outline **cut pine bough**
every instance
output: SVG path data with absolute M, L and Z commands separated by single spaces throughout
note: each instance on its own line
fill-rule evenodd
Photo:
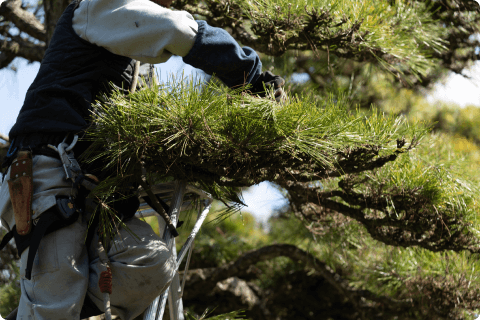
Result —
M 94 125 L 88 136 L 94 142 L 90 152 L 94 157 L 107 159 L 107 166 L 127 176 L 136 172 L 140 160 L 144 162 L 149 172 L 155 172 L 159 180 L 171 177 L 197 183 L 218 198 L 230 201 L 227 188 L 244 187 L 267 180 L 271 181 L 293 173 L 309 180 L 338 175 L 344 170 L 339 164 L 345 152 L 361 148 L 372 158 L 405 152 L 415 145 L 428 132 L 425 128 L 408 124 L 404 119 L 376 113 L 367 118 L 359 113 L 349 111 L 349 102 L 341 97 L 331 97 L 325 101 L 318 101 L 309 96 L 289 98 L 284 104 L 278 104 L 271 100 L 253 97 L 239 90 L 231 90 L 211 84 L 201 88 L 199 84 L 174 83 L 143 90 L 127 97 L 116 91 L 106 102 L 96 104 L 94 111 Z
M 213 84 L 202 85 L 192 83 L 173 83 L 142 90 L 128 96 L 117 92 L 94 107 L 94 124 L 88 134 L 94 143 L 89 152 L 92 159 L 104 158 L 107 169 L 115 173 L 114 177 L 105 180 L 95 192 L 98 197 L 107 197 L 113 192 L 125 192 L 119 188 L 139 178 L 139 167 L 144 166 L 152 183 L 176 180 L 184 180 L 208 192 L 231 208 L 243 204 L 238 195 L 239 189 L 264 181 L 275 182 L 290 194 L 290 203 L 299 210 L 309 203 L 342 213 L 366 226 L 375 239 L 383 241 L 398 228 L 408 230 L 403 239 L 432 250 L 440 248 L 473 248 L 477 226 L 463 223 L 477 210 L 462 203 L 471 203 L 478 191 L 456 183 L 457 176 L 450 173 L 445 165 L 428 156 L 429 152 L 420 153 L 413 150 L 429 131 L 424 125 L 407 122 L 403 117 L 386 115 L 374 110 L 367 114 L 352 110 L 346 98 L 331 95 L 328 99 L 320 100 L 308 95 L 291 97 L 281 104 L 251 96 L 240 89 L 232 90 Z M 410 217 L 427 222 L 440 214 L 459 240 L 467 232 L 469 241 L 448 241 L 438 238 L 430 223 L 417 230 L 407 222 Z M 431 235 L 432 243 L 421 240 L 424 234 Z M 417 210 L 406 202 L 420 204 Z M 321 189 L 314 181 L 321 181 Z

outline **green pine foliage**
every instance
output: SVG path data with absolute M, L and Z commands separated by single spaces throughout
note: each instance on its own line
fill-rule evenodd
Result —
M 238 89 L 233 91 L 212 83 L 201 88 L 195 83 L 172 82 L 161 87 L 147 88 L 128 96 L 117 92 L 103 102 L 99 102 L 94 112 L 94 125 L 89 133 L 93 144 L 91 152 L 92 159 L 102 158 L 115 176 L 107 180 L 93 193 L 106 201 L 113 191 L 123 193 L 120 187 L 140 177 L 141 167 L 146 168 L 153 181 L 184 179 L 203 188 L 230 207 L 243 204 L 237 194 L 239 189 L 266 180 L 275 182 L 293 193 L 305 192 L 315 198 L 324 199 L 333 206 L 344 208 L 340 212 L 363 223 L 375 239 L 403 246 L 418 245 L 435 251 L 448 249 L 476 251 L 478 225 L 473 223 L 477 208 L 475 198 L 479 195 L 475 181 L 469 184 L 458 170 L 460 163 L 450 155 L 445 143 L 435 147 L 435 139 L 423 142 L 429 151 L 410 153 L 428 131 L 422 124 L 408 123 L 404 117 L 389 116 L 374 110 L 367 114 L 362 111 L 351 112 L 348 100 L 339 96 L 320 101 L 311 96 L 293 96 L 280 105 L 272 100 L 253 97 Z M 303 183 L 304 192 L 287 189 L 299 182 Z M 323 181 L 313 189 L 307 185 L 314 181 Z M 449 232 L 447 237 L 442 230 L 444 226 Z
M 382 319 L 459 319 L 473 319 L 474 312 L 479 306 L 480 279 L 475 271 L 480 267 L 478 256 L 467 252 L 455 252 L 451 251 L 435 252 L 421 248 L 403 248 L 386 245 L 369 237 L 366 229 L 352 220 L 340 218 L 325 224 L 321 235 L 313 236 L 297 218 L 287 212 L 278 214 L 270 219 L 268 230 L 257 224 L 250 214 L 236 215 L 219 222 L 213 212 L 197 237 L 189 270 L 195 270 L 221 267 L 236 260 L 242 255 L 254 249 L 276 243 L 291 244 L 303 249 L 327 264 L 339 276 L 348 277 L 350 286 L 355 290 L 368 290 L 371 294 L 366 299 L 366 305 L 370 304 L 370 315 L 382 315 Z M 248 279 L 265 300 L 274 299 L 276 291 L 283 285 L 303 290 L 305 297 L 288 296 L 284 305 L 270 305 L 272 312 L 280 315 L 306 297 L 315 294 L 312 299 L 318 302 L 318 306 L 312 305 L 307 311 L 328 312 L 328 307 L 322 306 L 323 300 L 328 300 L 333 294 L 326 289 L 311 293 L 304 283 L 297 283 L 293 275 L 301 274 L 312 282 L 318 277 L 313 269 L 305 263 L 282 257 L 274 259 L 255 263 L 254 275 L 249 275 Z M 194 300 L 187 300 L 189 310 L 198 312 L 206 305 Z M 207 307 L 214 308 L 223 302 L 211 300 Z M 337 303 L 341 306 L 341 302 L 331 298 L 331 303 Z M 184 227 L 188 230 L 193 225 L 187 223 Z M 384 299 L 384 306 L 375 303 Z M 398 310 L 390 314 L 392 306 Z M 187 282 L 186 290 L 192 290 Z M 348 309 L 348 303 L 344 302 L 344 307 Z M 247 312 L 248 318 L 252 318 L 252 314 Z M 181 234 L 179 241 L 185 240 Z M 454 299 L 444 299 L 453 295 Z M 372 296 L 377 298 L 371 301 Z
M 428 57 L 428 51 L 433 49 L 439 52 L 445 50 L 445 42 L 441 38 L 442 28 L 431 18 L 425 5 L 408 1 L 329 1 L 323 0 L 301 1 L 285 1 L 249 1 L 241 2 L 252 24 L 252 30 L 259 35 L 267 30 L 271 31 L 269 27 L 275 25 L 275 36 L 284 43 L 299 35 L 302 26 L 314 23 L 315 19 L 325 19 L 326 28 L 316 27 L 308 36 L 313 45 L 318 44 L 339 55 L 346 54 L 350 55 L 368 52 L 380 62 L 387 69 L 398 72 L 403 72 L 402 68 L 425 75 L 436 62 Z M 403 67 L 395 66 L 392 61 L 402 61 Z
M 20 280 L 19 272 L 19 268 L 17 267 L 15 262 L 12 262 L 12 266 L 13 272 L 16 276 L 11 282 L 0 287 L 0 316 L 6 317 L 8 315 L 18 306 L 20 298 L 21 292 L 19 280 Z
M 309 169 L 340 171 L 344 169 L 339 164 L 339 151 L 367 146 L 378 146 L 377 154 L 385 156 L 405 152 L 415 146 L 426 133 L 426 129 L 420 125 L 411 125 L 402 119 L 375 112 L 367 118 L 361 112 L 350 112 L 347 99 L 331 96 L 328 100 L 319 101 L 310 96 L 293 96 L 280 105 L 272 100 L 253 97 L 239 90 L 230 90 L 212 83 L 201 88 L 193 82 L 188 85 L 178 82 L 173 82 L 160 87 L 147 88 L 128 96 L 117 92 L 103 102 L 98 103 L 94 112 L 94 125 L 89 132 L 89 138 L 94 142 L 89 154 L 95 160 L 102 158 L 107 163 L 107 167 L 120 175 L 104 184 L 111 186 L 122 185 L 118 179 L 132 179 L 142 166 L 155 173 L 155 179 L 160 181 L 171 178 L 182 179 L 198 184 L 225 202 L 232 201 L 241 202 L 232 193 L 235 189 L 291 173 L 290 170 L 300 170 L 299 174 L 309 179 Z M 106 195 L 116 188 L 100 188 L 98 192 L 106 190 Z
M 211 193 L 228 208 L 241 208 L 242 200 L 238 192 L 243 188 L 262 181 L 271 181 L 281 188 L 289 201 L 289 209 L 271 220 L 269 232 L 256 227 L 250 215 L 218 215 L 216 220 L 205 225 L 198 237 L 192 268 L 208 270 L 227 266 L 247 252 L 280 243 L 293 245 L 314 257 L 317 265 L 283 256 L 260 262 L 252 262 L 254 272 L 241 272 L 274 319 L 299 319 L 304 316 L 322 319 L 473 319 L 480 309 L 478 267 L 479 227 L 478 214 L 479 183 L 478 108 L 433 107 L 418 94 L 450 71 L 460 73 L 478 59 L 480 10 L 475 0 L 423 1 L 401 0 L 388 1 L 260 0 L 177 0 L 174 9 L 184 9 L 213 26 L 225 28 L 241 43 L 261 52 L 263 67 L 287 79 L 288 98 L 283 104 L 250 96 L 247 88 L 227 89 L 214 83 L 203 86 L 194 82 L 175 81 L 126 96 L 116 92 L 93 106 L 93 120 L 88 139 L 94 141 L 88 155 L 105 163 L 104 172 L 112 173 L 92 194 L 101 204 L 99 212 L 104 237 L 112 236 L 116 231 L 115 201 L 131 196 L 142 174 L 152 183 L 183 179 Z M 205 308 L 223 308 L 218 319 L 239 318 L 239 313 L 214 299 L 205 306 L 197 300 L 188 301 L 190 289 L 184 296 L 186 304 L 203 318 L 207 317 Z M 19 293 L 12 283 L 0 288 L 0 306 L 10 304 Z M 307 75 L 305 82 L 293 83 L 299 74 Z M 202 287 L 198 291 L 202 297 L 212 293 Z M 201 286 L 216 287 L 204 281 Z
M 471 157 L 455 150 L 456 140 L 443 134 L 428 136 L 414 153 L 403 154 L 394 162 L 388 163 L 380 169 L 372 172 L 367 172 L 356 177 L 344 177 L 342 181 L 331 181 L 326 189 L 337 189 L 336 184 L 340 185 L 343 192 L 341 196 L 351 205 L 355 203 L 349 197 L 360 194 L 368 201 L 378 201 L 365 216 L 371 220 L 364 223 L 372 228 L 375 220 L 383 227 L 376 231 L 370 230 L 375 238 L 388 242 L 384 237 L 386 233 L 390 236 L 394 234 L 403 240 L 397 242 L 402 246 L 417 245 L 436 251 L 448 249 L 455 250 L 467 249 L 473 252 L 478 252 L 479 239 L 478 208 L 479 188 L 478 179 L 474 172 L 479 166 L 471 166 Z
M 205 17 L 210 24 L 221 27 L 230 27 L 235 37 L 243 43 L 271 56 L 280 56 L 288 50 L 302 50 L 323 51 L 347 58 L 378 63 L 387 70 L 398 75 L 408 74 L 425 75 L 435 66 L 435 62 L 431 57 L 432 52 L 440 53 L 446 50 L 445 30 L 430 14 L 433 4 L 416 1 L 335 1 L 317 0 L 287 1 L 259 0 L 237 1 L 203 1 L 199 3 L 192 1 L 185 1 L 175 4 L 176 8 L 183 9 Z

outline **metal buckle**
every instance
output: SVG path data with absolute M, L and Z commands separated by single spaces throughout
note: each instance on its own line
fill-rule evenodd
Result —
M 57 147 L 49 144 L 48 147 L 52 149 L 58 153 L 63 164 L 66 175 L 66 179 L 75 182 L 76 177 L 81 174 L 81 169 L 72 152 L 71 151 L 76 144 L 78 140 L 78 135 L 74 135 L 73 142 L 69 145 L 65 142 L 67 138 L 67 135 L 64 139 Z

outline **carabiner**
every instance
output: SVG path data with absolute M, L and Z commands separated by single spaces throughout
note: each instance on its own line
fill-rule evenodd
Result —
M 68 134 L 64 139 L 57 147 L 52 145 L 48 144 L 48 147 L 61 154 L 61 153 L 59 150 L 60 146 L 62 146 L 62 148 L 65 153 L 71 151 L 74 147 L 78 141 L 78 135 L 74 135 L 73 141 L 72 142 L 69 146 L 65 148 L 64 145 L 66 146 L 67 145 L 65 141 L 66 141 Z
M 67 152 L 71 151 L 76 144 L 78 140 L 78 135 L 74 135 L 74 137 L 72 143 L 64 150 Z
M 9 149 L 8 149 L 6 157 L 10 157 L 16 152 L 17 148 L 16 146 L 15 148 L 12 152 L 11 149 L 14 143 L 15 139 L 16 138 L 14 138 L 11 143 Z

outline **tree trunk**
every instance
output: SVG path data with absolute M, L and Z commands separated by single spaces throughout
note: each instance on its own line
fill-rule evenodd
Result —
M 48 48 L 49 44 L 58 20 L 70 2 L 69 0 L 43 0 L 45 15 L 46 44 Z

